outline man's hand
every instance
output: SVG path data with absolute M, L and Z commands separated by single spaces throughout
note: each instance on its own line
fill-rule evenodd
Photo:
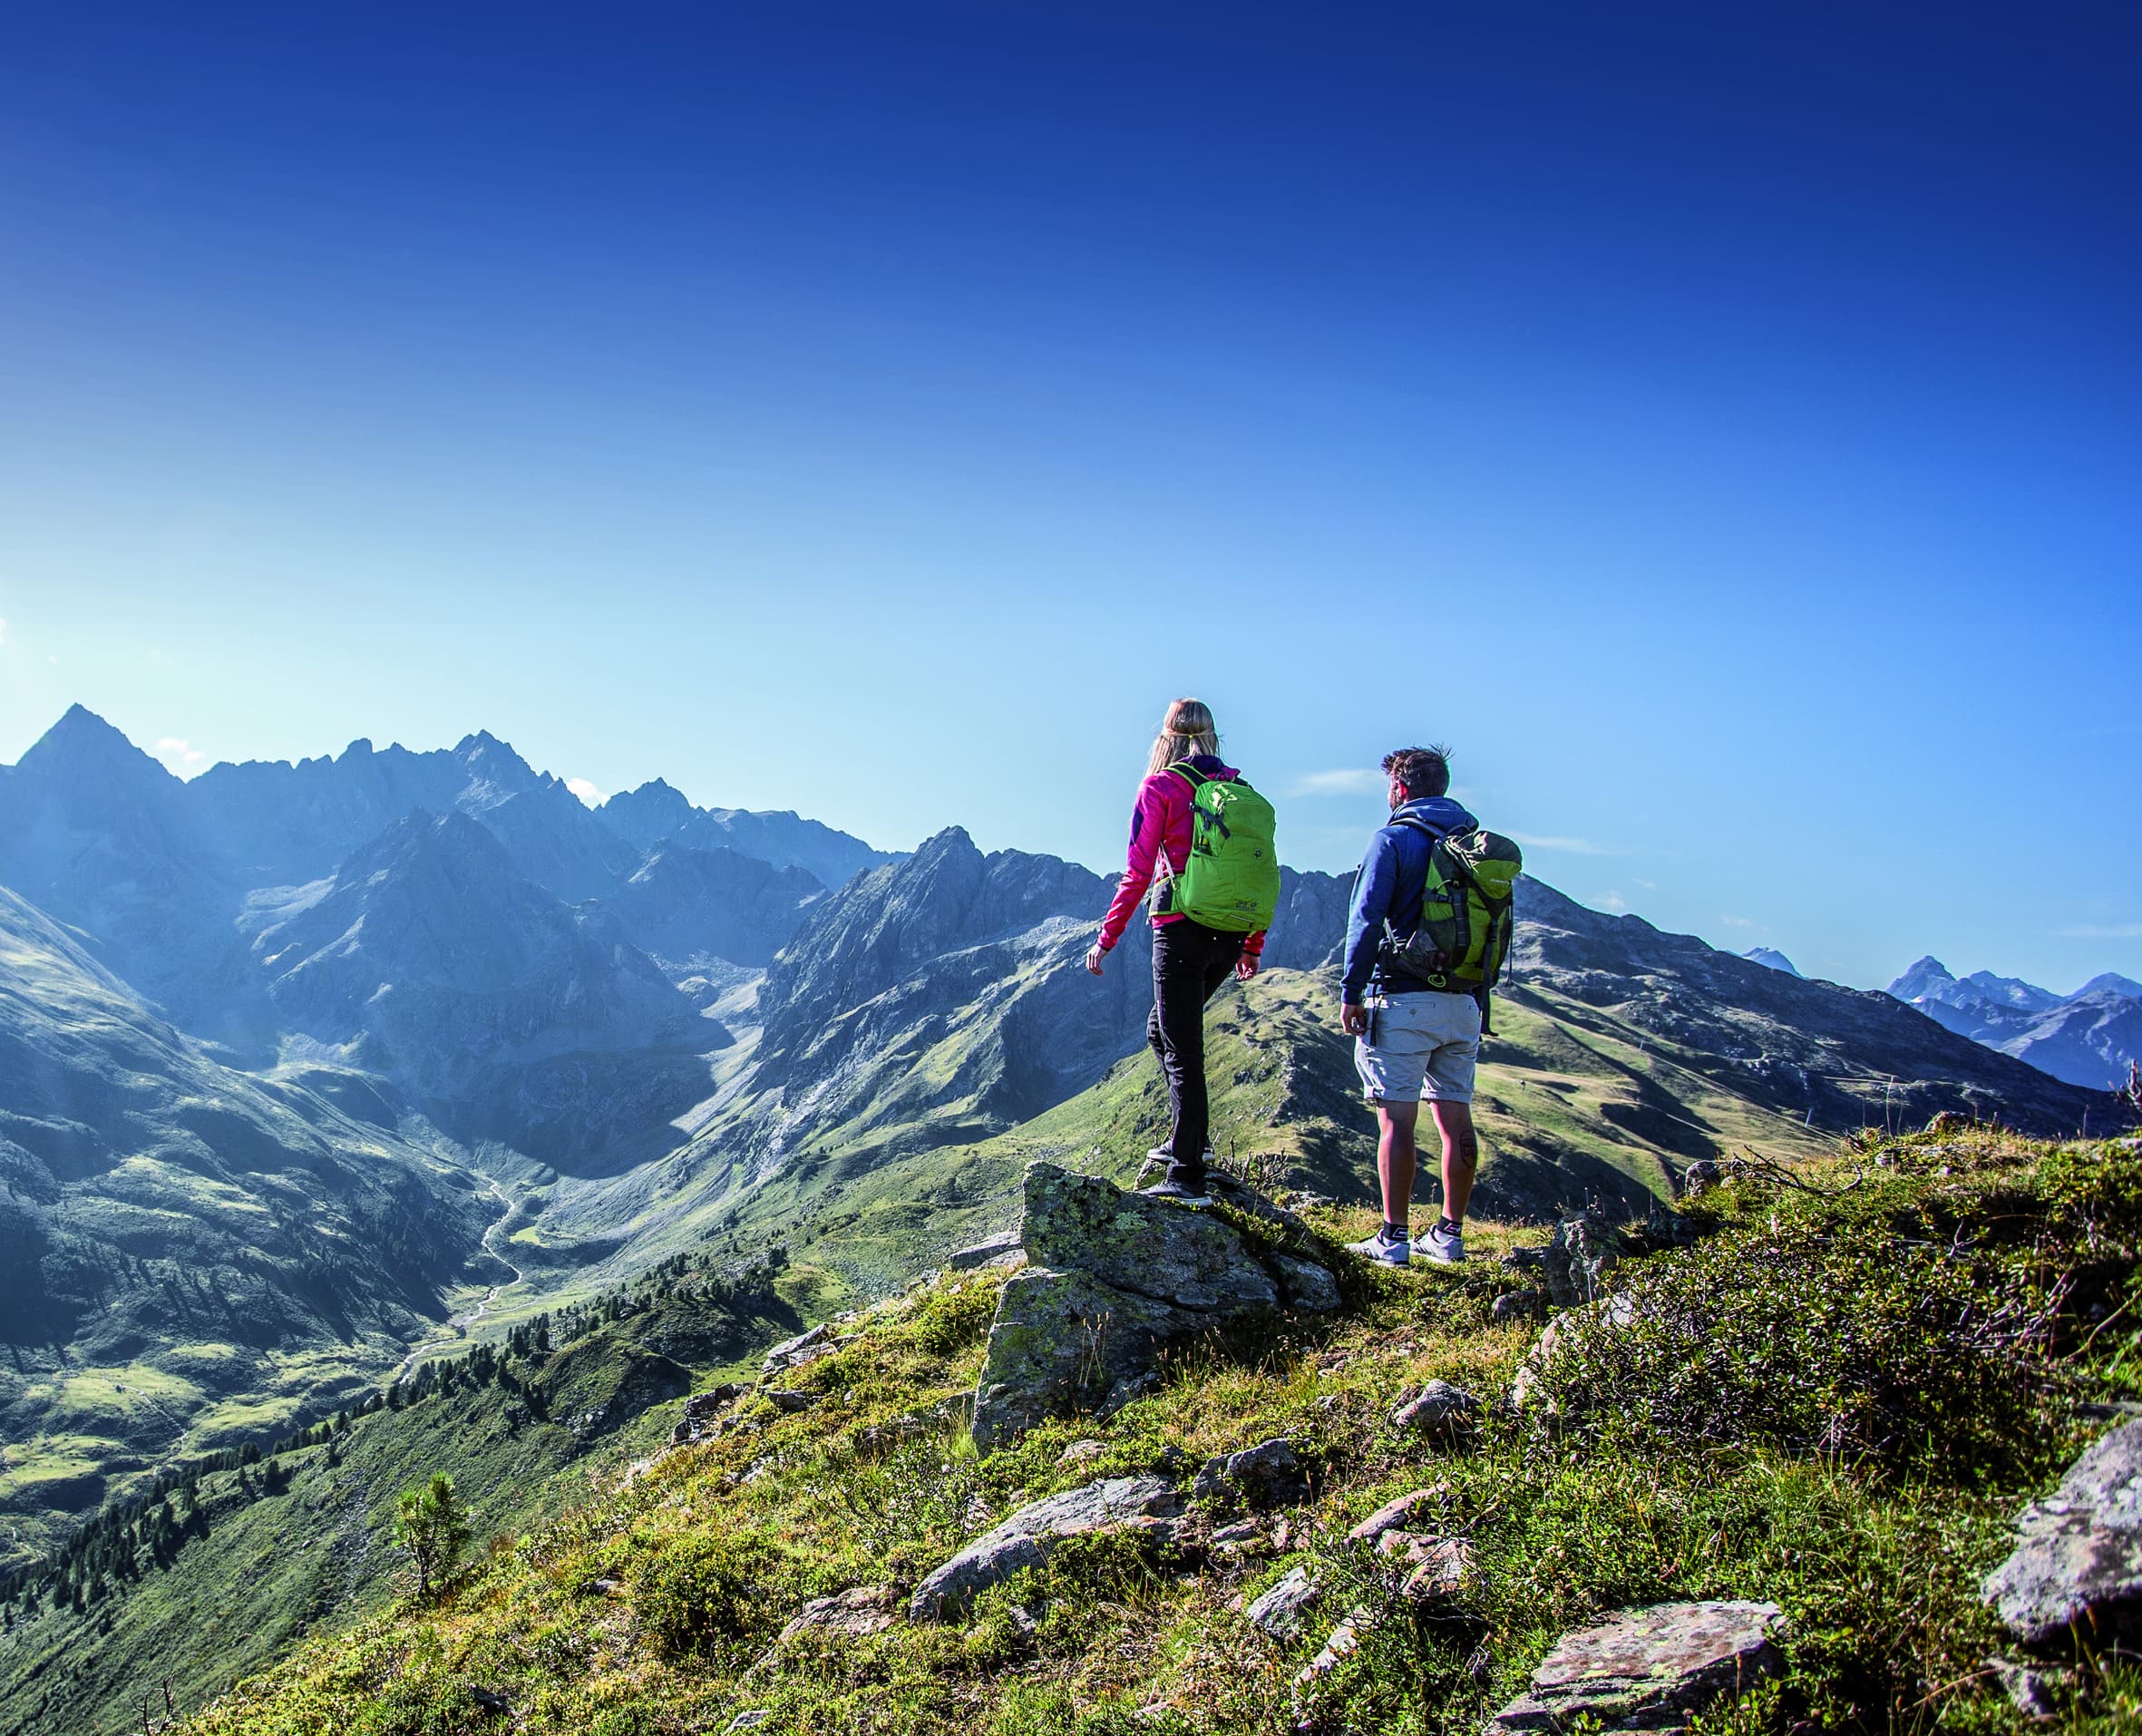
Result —
M 1246 951 L 1239 956 L 1234 970 L 1238 980 L 1246 983 L 1258 974 L 1260 964 L 1259 957 Z
M 1368 1010 L 1364 1005 L 1342 1004 L 1340 1024 L 1344 1034 L 1357 1036 L 1366 1035 L 1368 1029 Z
M 1096 942 L 1088 951 L 1085 959 L 1085 967 L 1091 973 L 1099 977 L 1103 972 L 1103 962 L 1105 956 L 1105 950 Z

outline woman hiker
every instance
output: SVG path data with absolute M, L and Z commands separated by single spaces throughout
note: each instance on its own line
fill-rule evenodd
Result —
M 1219 742 L 1212 713 L 1202 701 L 1182 697 L 1167 707 L 1132 814 L 1126 867 L 1086 967 L 1096 976 L 1150 887 L 1154 1000 L 1146 1032 L 1167 1080 L 1172 1122 L 1170 1137 L 1149 1155 L 1167 1164 L 1165 1177 L 1144 1192 L 1193 1204 L 1208 1204 L 1206 1165 L 1211 1155 L 1202 1021 L 1205 1004 L 1231 972 L 1245 983 L 1255 975 L 1279 890 L 1270 805 L 1218 757 Z

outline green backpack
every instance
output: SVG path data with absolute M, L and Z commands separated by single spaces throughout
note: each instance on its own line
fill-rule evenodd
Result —
M 1166 768 L 1183 778 L 1193 788 L 1193 842 L 1188 862 L 1175 866 L 1155 905 L 1156 913 L 1179 913 L 1215 930 L 1247 934 L 1270 928 L 1277 904 L 1280 881 L 1274 841 L 1275 815 L 1271 803 L 1245 782 L 1209 778 L 1184 761 Z
M 1435 989 L 1473 994 L 1482 1001 L 1485 1020 L 1488 991 L 1498 979 L 1508 952 L 1514 927 L 1514 888 L 1524 864 L 1520 848 L 1506 837 L 1475 827 L 1445 833 L 1415 817 L 1402 814 L 1395 821 L 1426 834 L 1430 841 L 1430 858 L 1418 926 L 1413 934 L 1401 941 L 1386 926 L 1387 957 L 1403 971 Z

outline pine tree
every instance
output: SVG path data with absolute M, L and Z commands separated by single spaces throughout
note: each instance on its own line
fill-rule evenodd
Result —
M 468 1515 L 447 1473 L 436 1472 L 422 1488 L 407 1488 L 399 1495 L 393 1535 L 397 1545 L 409 1552 L 417 1573 L 417 1597 L 424 1600 L 449 1577 L 469 1536 Z

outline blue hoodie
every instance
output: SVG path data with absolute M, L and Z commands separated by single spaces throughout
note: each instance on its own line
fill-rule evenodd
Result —
M 1415 818 L 1445 834 L 1477 824 L 1470 812 L 1446 796 L 1412 799 L 1394 812 L 1393 822 L 1378 832 L 1357 874 L 1348 927 L 1343 979 L 1343 1001 L 1351 1006 L 1363 1004 L 1373 983 L 1386 993 L 1433 992 L 1408 979 L 1382 983 L 1377 970 L 1386 920 L 1400 941 L 1417 928 L 1429 863 L 1430 839 L 1415 826 L 1397 823 L 1400 815 Z

